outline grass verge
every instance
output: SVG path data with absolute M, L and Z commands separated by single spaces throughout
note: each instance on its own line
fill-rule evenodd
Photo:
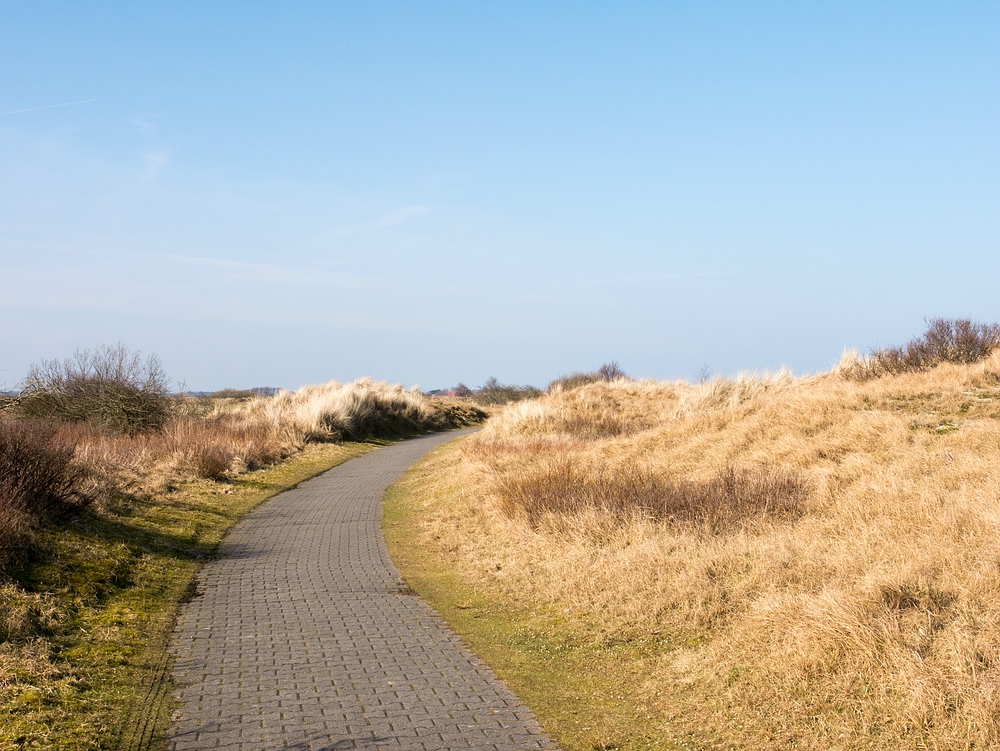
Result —
M 529 706 L 546 731 L 566 751 L 676 749 L 693 748 L 694 739 L 687 731 L 671 727 L 671 715 L 649 701 L 649 688 L 635 678 L 685 642 L 655 634 L 631 639 L 608 638 L 587 619 L 542 606 L 528 610 L 519 606 L 487 583 L 464 575 L 457 563 L 458 549 L 443 547 L 435 526 L 462 519 L 462 523 L 485 523 L 459 491 L 452 468 L 459 460 L 460 440 L 433 451 L 388 490 L 383 503 L 383 530 L 391 557 L 407 583 L 428 602 L 479 657 Z M 499 549 L 493 566 L 497 574 L 503 573 L 503 552 Z
M 204 561 L 211 558 L 224 535 L 241 516 L 268 498 L 334 466 L 378 447 L 374 443 L 312 444 L 287 461 L 222 482 L 200 480 L 183 482 L 172 492 L 149 497 L 119 496 L 99 513 L 86 513 L 66 526 L 39 531 L 30 552 L 8 569 L 6 581 L 0 585 L 0 620 L 7 637 L 0 643 L 0 747 L 21 749 L 162 749 L 172 707 L 166 646 L 179 604 L 190 594 L 194 576 Z

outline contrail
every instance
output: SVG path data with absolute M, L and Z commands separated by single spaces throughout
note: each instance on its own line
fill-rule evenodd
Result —
M 24 113 L 29 112 L 53 108 L 69 106 L 78 104 L 89 103 L 97 101 L 96 99 L 89 99 L 87 100 L 83 100 L 64 103 L 30 108 L 4 112 L 0 112 L 0 116 Z

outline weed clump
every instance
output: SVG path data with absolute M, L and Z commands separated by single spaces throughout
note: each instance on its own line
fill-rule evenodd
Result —
M 873 350 L 868 357 L 855 360 L 843 369 L 844 375 L 855 380 L 866 380 L 879 377 L 926 370 L 944 362 L 960 364 L 971 364 L 986 359 L 1000 344 L 1000 325 L 974 322 L 968 319 L 939 319 L 930 319 L 925 333 L 904 345 Z

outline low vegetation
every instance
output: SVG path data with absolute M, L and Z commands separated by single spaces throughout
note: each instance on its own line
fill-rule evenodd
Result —
M 59 434 L 56 426 L 46 422 L 20 422 L 0 420 L 0 569 L 4 566 L 22 543 L 40 525 L 88 505 L 93 498 L 86 492 L 86 470 L 74 461 L 75 446 Z
M 19 396 L 3 402 L 0 419 L 0 748 L 145 748 L 167 721 L 165 642 L 177 606 L 200 563 L 210 556 L 224 533 L 240 515 L 270 495 L 391 438 L 477 423 L 486 415 L 478 407 L 456 400 L 427 400 L 418 393 L 365 378 L 351 384 L 332 383 L 269 396 L 234 391 L 219 398 L 169 396 L 159 361 L 134 355 L 120 346 L 81 352 L 66 362 L 50 361 L 33 368 Z
M 25 380 L 16 409 L 22 416 L 58 420 L 66 422 L 86 422 L 112 432 L 134 434 L 162 428 L 169 416 L 171 403 L 167 378 L 157 356 L 149 356 L 144 360 L 139 353 L 130 352 L 123 344 L 113 346 L 101 346 L 93 350 L 78 350 L 72 358 L 63 361 L 51 360 L 32 366 Z
M 446 616 L 486 653 L 502 654 L 497 668 L 531 703 L 564 748 L 975 749 L 1000 746 L 1000 353 L 990 343 L 993 327 L 933 321 L 918 347 L 927 348 L 921 365 L 896 369 L 850 355 L 831 372 L 796 379 L 790 373 L 711 380 L 701 384 L 601 380 L 509 406 L 490 419 L 484 429 L 409 478 L 406 494 L 422 556 L 412 570 L 432 570 L 421 585 Z M 970 331 L 983 346 L 950 348 Z
M 486 414 L 472 406 L 459 401 L 429 400 L 416 390 L 406 391 L 399 387 L 364 378 L 351 384 L 331 383 L 319 386 L 308 386 L 296 392 L 282 392 L 269 399 L 251 400 L 233 413 L 235 417 L 249 424 L 263 424 L 277 431 L 289 430 L 305 440 L 336 441 L 394 437 L 461 426 L 482 419 Z
M 628 377 L 615 360 L 602 365 L 596 372 L 575 372 L 561 377 L 551 382 L 547 389 L 548 393 L 570 390 L 592 383 L 622 379 L 628 380 Z
M 536 398 L 542 394 L 541 390 L 533 386 L 527 385 L 522 386 L 500 383 L 495 377 L 491 377 L 478 389 L 470 395 L 474 402 L 487 407 L 493 407 Z
M 889 375 L 926 370 L 944 362 L 969 364 L 981 361 L 1000 345 L 1000 325 L 979 323 L 966 319 L 931 319 L 923 335 L 912 340 L 905 345 L 876 349 L 866 358 L 850 357 L 848 362 L 842 363 L 841 370 L 846 376 L 862 380 Z

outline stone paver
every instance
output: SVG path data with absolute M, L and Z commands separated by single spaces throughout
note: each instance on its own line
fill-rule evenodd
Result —
M 422 437 L 386 447 L 346 463 L 268 501 L 235 526 L 220 549 L 219 559 L 206 566 L 198 580 L 198 595 L 182 608 L 171 646 L 181 706 L 169 735 L 172 751 L 223 749 L 238 751 L 286 748 L 308 751 L 340 751 L 348 749 L 402 749 L 411 750 L 495 749 L 502 751 L 554 748 L 525 706 L 470 653 L 421 599 L 408 593 L 387 553 L 379 525 L 381 498 L 386 488 L 426 451 L 457 436 L 453 433 Z

